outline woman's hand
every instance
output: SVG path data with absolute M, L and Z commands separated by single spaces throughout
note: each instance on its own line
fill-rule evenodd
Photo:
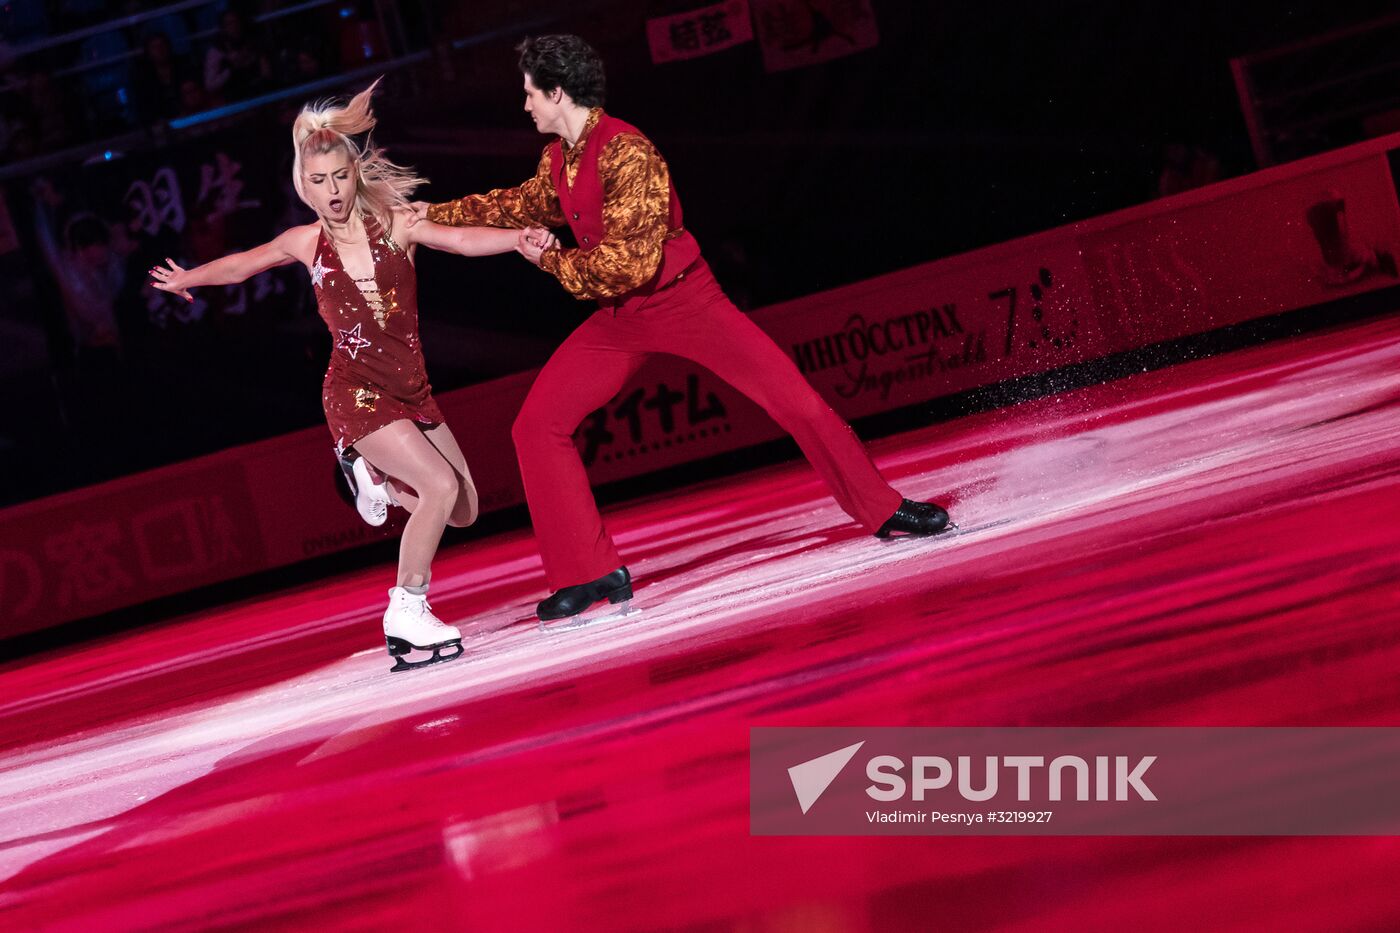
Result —
M 555 235 L 546 228 L 539 226 L 531 226 L 522 229 L 522 237 L 533 245 L 542 250 L 553 248 L 557 241 Z
M 428 210 L 430 206 L 428 202 L 424 201 L 415 201 L 408 204 L 408 209 L 406 213 L 407 225 L 411 227 L 421 221 L 427 220 Z
M 549 231 L 543 227 L 534 226 L 521 229 L 517 239 L 516 250 L 528 260 L 538 266 L 544 252 L 557 246 L 556 237 Z
M 182 297 L 189 302 L 193 302 L 193 297 L 188 290 L 187 284 L 189 276 L 188 271 L 178 265 L 172 259 L 167 258 L 166 262 L 169 268 L 157 266 L 150 271 L 152 278 L 151 285 L 156 288 Z

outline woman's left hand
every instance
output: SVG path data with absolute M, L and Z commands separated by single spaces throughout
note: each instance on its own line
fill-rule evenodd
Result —
M 167 257 L 168 268 L 161 266 L 154 267 L 150 272 L 152 278 L 151 285 L 156 288 L 183 297 L 187 302 L 192 302 L 193 298 L 186 285 L 189 275 L 188 270 L 181 267 L 171 259 Z

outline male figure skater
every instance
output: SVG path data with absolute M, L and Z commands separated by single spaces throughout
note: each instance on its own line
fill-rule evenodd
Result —
M 641 131 L 604 112 L 604 69 L 598 54 L 577 35 L 530 37 L 518 46 L 525 96 L 524 107 L 541 133 L 559 137 L 546 146 L 534 176 L 518 186 L 433 205 L 414 203 L 417 214 L 439 224 L 520 228 L 570 226 L 578 248 L 564 249 L 548 241 L 522 236 L 521 252 L 577 298 L 601 305 L 555 352 L 534 382 L 512 429 L 531 516 L 552 595 L 537 605 L 541 621 L 573 617 L 603 600 L 618 604 L 632 598 L 631 578 L 601 520 L 573 435 L 581 420 L 615 396 L 651 353 L 670 353 L 702 364 L 762 406 L 798 443 L 844 511 L 876 536 L 937 534 L 949 526 L 948 513 L 938 505 L 904 499 L 881 478 L 853 431 L 834 413 L 777 345 L 729 301 L 714 279 L 694 237 L 683 227 L 681 206 L 662 157 Z

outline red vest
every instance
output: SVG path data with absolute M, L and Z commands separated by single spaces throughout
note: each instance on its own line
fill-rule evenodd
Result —
M 598 167 L 599 156 L 613 138 L 624 133 L 643 136 L 636 128 L 603 112 L 587 138 L 572 186 L 567 182 L 562 141 L 557 139 L 551 147 L 551 168 L 552 178 L 563 214 L 575 237 L 580 250 L 589 251 L 598 245 L 606 233 L 603 217 L 604 188 Z M 700 258 L 700 247 L 694 237 L 682 228 L 682 210 L 673 182 L 670 187 L 669 230 L 679 232 L 664 241 L 661 263 L 656 276 L 646 284 L 616 300 L 624 300 L 638 294 L 648 294 L 664 286 Z

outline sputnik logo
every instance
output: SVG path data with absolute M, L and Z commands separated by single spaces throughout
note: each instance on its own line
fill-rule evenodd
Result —
M 863 745 L 863 741 L 788 768 L 788 773 L 803 814 L 807 813 Z

